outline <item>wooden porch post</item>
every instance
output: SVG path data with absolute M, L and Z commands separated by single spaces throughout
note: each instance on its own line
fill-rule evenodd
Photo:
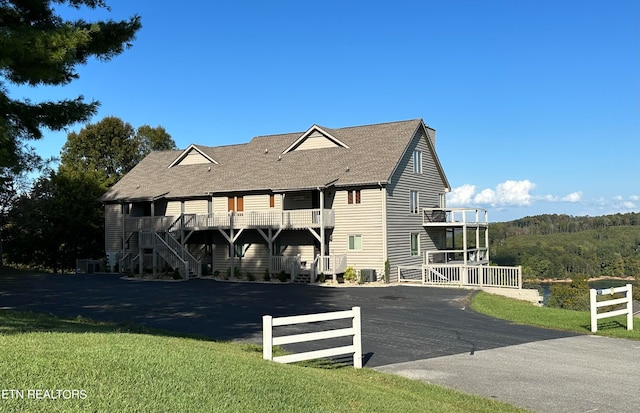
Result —
M 272 255 L 273 243 L 272 232 L 272 228 L 269 228 L 268 231 L 268 259 L 268 271 L 270 276 L 272 273 L 272 259 L 273 253 Z

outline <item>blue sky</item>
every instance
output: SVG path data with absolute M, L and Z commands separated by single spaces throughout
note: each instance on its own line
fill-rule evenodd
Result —
M 491 221 L 503 221 L 544 213 L 596 215 L 640 210 L 640 13 L 638 0 L 595 1 L 581 0 L 392 1 L 277 1 L 197 2 L 108 0 L 112 12 L 72 13 L 90 20 L 141 15 L 143 26 L 131 49 L 109 62 L 93 62 L 78 68 L 80 79 L 62 88 L 12 89 L 12 97 L 29 96 L 33 101 L 82 96 L 102 102 L 94 122 L 112 114 L 134 125 L 163 125 L 182 149 L 191 143 L 217 145 L 247 142 L 254 136 L 307 130 L 313 123 L 331 128 L 418 118 L 437 130 L 437 150 L 453 190 L 448 197 L 448 206 L 488 207 Z M 40 155 L 57 157 L 67 133 L 49 133 L 35 145 Z

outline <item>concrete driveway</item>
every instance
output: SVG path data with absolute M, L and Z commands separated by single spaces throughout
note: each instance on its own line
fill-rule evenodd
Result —
M 46 312 L 65 317 L 83 316 L 98 320 L 133 323 L 145 326 L 218 339 L 261 342 L 261 315 L 280 316 L 342 310 L 357 306 L 362 307 L 363 352 L 365 356 L 365 366 L 455 388 L 470 393 L 491 397 L 540 412 L 584 412 L 588 411 L 635 412 L 640 404 L 637 381 L 640 364 L 640 342 L 593 337 L 511 324 L 470 311 L 467 300 L 469 291 L 405 286 L 346 288 L 332 288 L 304 285 L 218 282 L 211 280 L 193 280 L 186 282 L 152 282 L 125 280 L 115 275 L 36 275 L 15 277 L 0 277 L 0 308 Z

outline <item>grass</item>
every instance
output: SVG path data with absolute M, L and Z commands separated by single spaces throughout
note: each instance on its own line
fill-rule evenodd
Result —
M 634 320 L 634 330 L 626 330 L 626 315 L 598 320 L 598 333 L 591 333 L 590 311 L 576 311 L 554 308 L 534 306 L 526 302 L 483 292 L 479 292 L 474 297 L 471 305 L 473 310 L 493 317 L 512 321 L 516 323 L 579 333 L 592 334 L 618 338 L 623 338 L 640 340 L 640 329 L 636 325 L 640 320 Z
M 467 395 L 452 390 L 370 370 L 319 364 L 283 365 L 263 360 L 260 348 L 254 345 L 209 341 L 186 337 L 179 337 L 157 331 L 142 331 L 130 326 L 96 323 L 86 319 L 61 319 L 45 315 L 0 310 L 0 366 L 1 384 L 0 411 L 38 412 L 43 411 L 83 411 L 162 412 L 185 411 L 232 412 L 519 412 L 524 410 L 499 402 Z M 41 390 L 39 399 L 34 398 L 35 390 Z

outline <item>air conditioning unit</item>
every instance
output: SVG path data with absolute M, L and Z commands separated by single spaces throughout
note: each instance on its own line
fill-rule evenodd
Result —
M 361 279 L 365 282 L 376 282 L 377 280 L 376 270 L 374 269 L 361 269 L 360 272 Z

